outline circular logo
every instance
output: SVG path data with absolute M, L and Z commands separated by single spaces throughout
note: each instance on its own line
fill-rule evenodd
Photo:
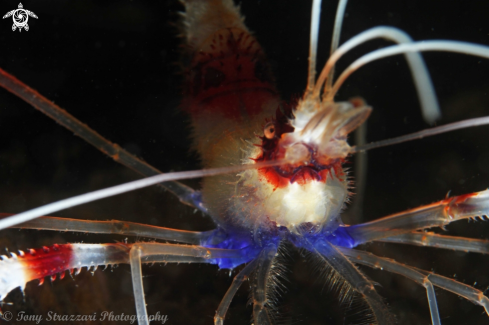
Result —
M 19 9 L 18 9 L 13 16 L 14 23 L 19 27 L 22 26 L 22 27 L 25 26 L 28 20 L 28 16 L 25 10 Z
M 6 321 L 10 321 L 12 318 L 12 313 L 9 311 L 7 311 L 3 313 L 3 317 Z
M 13 21 L 12 30 L 13 31 L 17 30 L 18 28 L 19 32 L 24 28 L 27 32 L 29 29 L 29 25 L 27 24 L 29 16 L 38 19 L 37 15 L 31 11 L 24 9 L 23 10 L 23 6 L 20 2 L 18 8 L 19 9 L 15 9 L 8 12 L 2 17 L 4 19 L 12 16 Z

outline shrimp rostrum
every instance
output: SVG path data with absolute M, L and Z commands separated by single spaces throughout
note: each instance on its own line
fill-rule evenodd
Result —
M 365 123 L 373 109 L 363 99 L 355 98 L 340 102 L 333 101 L 337 92 L 351 74 L 372 61 L 396 55 L 404 56 L 410 69 L 425 121 L 432 124 L 441 116 L 436 95 L 421 52 L 446 51 L 489 59 L 489 47 L 464 42 L 436 40 L 417 42 L 401 30 L 391 27 L 377 27 L 367 30 L 339 45 L 339 37 L 347 1 L 340 1 L 337 11 L 330 57 L 317 77 L 316 66 L 321 0 L 314 1 L 312 9 L 309 63 L 307 86 L 302 97 L 286 104 L 279 97 L 263 50 L 245 25 L 238 8 L 230 0 L 186 1 L 182 24 L 186 60 L 183 110 L 191 117 L 193 147 L 201 158 L 204 170 L 163 173 L 98 134 L 32 89 L 2 70 L 0 74 L 1 85 L 72 131 L 115 160 L 147 177 L 143 179 L 74 197 L 14 215 L 4 214 L 0 227 L 93 233 L 117 234 L 153 238 L 154 242 L 139 241 L 101 244 L 58 244 L 13 252 L 0 260 L 0 298 L 3 302 L 9 293 L 31 281 L 77 273 L 85 267 L 94 271 L 101 266 L 129 264 L 137 316 L 140 324 L 149 324 L 144 291 L 142 264 L 165 263 L 198 263 L 215 264 L 221 269 L 239 269 L 230 287 L 216 308 L 214 324 L 223 324 L 232 299 L 245 281 L 249 281 L 254 324 L 272 324 L 279 321 L 277 296 L 283 288 L 282 278 L 284 253 L 294 247 L 312 259 L 337 291 L 345 304 L 362 308 L 363 322 L 392 325 L 396 319 L 370 279 L 356 265 L 362 265 L 397 274 L 408 279 L 425 290 L 432 325 L 442 325 L 435 288 L 451 292 L 482 308 L 489 317 L 489 300 L 481 290 L 451 278 L 357 249 L 359 245 L 376 242 L 433 247 L 464 252 L 488 253 L 488 240 L 443 235 L 426 231 L 432 228 L 441 228 L 460 220 L 483 219 L 489 212 L 489 190 L 449 197 L 437 202 L 364 223 L 346 224 L 341 218 L 352 195 L 353 185 L 344 166 L 349 156 L 368 150 L 463 128 L 489 124 L 489 117 L 477 118 L 431 128 L 412 134 L 370 144 L 349 145 L 346 137 Z M 211 217 L 215 225 L 214 229 L 202 232 L 179 230 L 125 221 L 92 221 L 47 216 L 57 211 L 92 201 L 156 184 L 162 186 L 186 204 Z M 335 63 L 346 53 L 365 42 L 380 38 L 396 43 L 360 57 L 334 78 Z M 204 176 L 200 192 L 177 181 Z

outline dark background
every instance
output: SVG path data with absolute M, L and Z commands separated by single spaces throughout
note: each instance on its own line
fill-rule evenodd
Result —
M 177 109 L 181 98 L 177 12 L 183 9 L 177 1 L 142 2 L 122 1 L 73 1 L 25 1 L 24 8 L 38 14 L 39 19 L 29 18 L 30 31 L 11 32 L 11 18 L 0 21 L 0 66 L 43 94 L 106 137 L 141 157 L 162 171 L 199 169 L 198 157 L 190 152 L 186 117 Z M 137 174 L 119 165 L 11 94 L 0 89 L 0 212 L 18 212 L 74 195 L 136 179 Z M 363 209 L 364 221 L 443 199 L 449 190 L 454 195 L 483 190 L 489 186 L 489 127 L 479 127 L 369 152 L 367 191 Z M 386 25 L 402 28 L 415 39 L 453 39 L 489 45 L 488 1 L 365 1 L 351 0 L 348 6 L 341 42 L 373 26 Z M 5 299 L 15 305 L 2 307 L 4 311 L 46 315 L 49 310 L 61 314 L 90 314 L 104 312 L 135 314 L 129 267 L 124 265 L 112 270 L 97 271 L 94 276 L 84 271 L 73 280 L 69 277 L 39 287 L 36 280 L 26 286 L 25 301 L 18 289 Z M 305 87 L 307 63 L 310 1 L 268 1 L 244 1 L 242 8 L 248 26 L 256 35 L 268 56 L 284 99 L 300 95 Z M 353 96 L 361 96 L 375 109 L 368 122 L 368 141 L 380 140 L 420 130 L 428 127 L 422 120 L 412 81 L 404 59 L 399 56 L 375 62 L 355 73 L 342 88 L 336 100 L 345 100 Z M 228 271 L 207 265 L 156 265 L 143 268 L 148 312 L 168 315 L 170 324 L 211 324 L 216 308 L 232 280 Z M 442 124 L 489 114 L 489 60 L 448 53 L 428 53 L 423 55 L 430 70 L 443 113 Z M 150 188 L 70 209 L 54 215 L 97 220 L 119 219 L 189 230 L 209 230 L 213 223 L 161 190 Z M 339 307 L 336 296 L 328 291 L 298 254 L 291 253 L 286 294 L 282 298 L 281 315 L 285 324 L 347 324 L 360 322 L 346 306 Z M 484 290 L 489 286 L 489 256 L 396 245 L 373 244 L 366 247 L 377 254 L 444 275 Z M 431 324 L 424 288 L 387 272 L 364 270 L 379 284 L 378 289 L 401 324 Z M 68 242 L 93 243 L 123 241 L 125 237 L 32 231 L 6 230 L 0 234 L 0 247 L 14 250 Z M 443 324 L 487 324 L 489 319 L 481 308 L 450 293 L 436 290 Z M 227 320 L 228 324 L 250 324 L 252 309 L 246 305 L 248 296 L 246 283 L 232 303 Z M 320 64 L 327 58 L 336 2 L 324 1 L 320 39 Z M 489 239 L 489 227 L 486 223 L 462 221 L 447 227 L 451 235 Z M 339 70 L 360 55 L 390 43 L 374 41 L 359 48 L 340 61 Z M 0 15 L 18 7 L 17 1 L 1 1 Z M 198 189 L 198 179 L 187 183 Z

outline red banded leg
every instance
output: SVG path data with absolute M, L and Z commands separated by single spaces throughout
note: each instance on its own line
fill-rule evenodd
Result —
M 132 271 L 140 267 L 140 260 L 144 263 L 165 262 L 186 262 L 213 263 L 214 258 L 241 258 L 241 250 L 212 249 L 200 246 L 188 245 L 153 243 L 117 244 L 66 244 L 21 251 L 17 254 L 11 253 L 12 257 L 2 256 L 0 263 L 0 300 L 4 299 L 10 291 L 18 287 L 23 289 L 27 282 L 37 279 L 42 283 L 45 277 L 51 277 L 52 281 L 59 275 L 62 279 L 68 270 L 71 274 L 77 269 L 76 275 L 84 267 L 95 269 L 99 266 L 105 266 L 117 264 L 131 264 Z M 135 295 L 136 302 L 144 301 L 144 296 L 141 288 L 142 282 L 141 273 L 136 272 L 133 276 L 133 284 L 137 284 Z

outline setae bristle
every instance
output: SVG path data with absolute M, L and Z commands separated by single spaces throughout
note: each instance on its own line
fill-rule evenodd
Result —
M 337 296 L 339 304 L 344 310 L 345 324 L 365 325 L 366 324 L 377 324 L 375 317 L 368 304 L 362 297 L 337 271 L 332 268 L 326 260 L 320 255 L 312 253 L 306 250 L 304 250 L 300 253 L 305 256 L 311 263 L 317 284 L 322 285 L 322 289 L 327 291 L 328 294 L 333 294 Z

